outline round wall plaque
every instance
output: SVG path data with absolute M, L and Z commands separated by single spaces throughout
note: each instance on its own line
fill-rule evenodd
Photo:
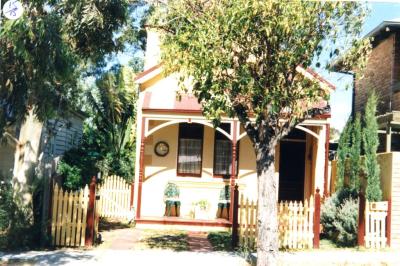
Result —
M 169 151 L 169 146 L 166 142 L 162 141 L 158 141 L 155 146 L 154 151 L 156 154 L 157 155 L 163 157 L 167 155 Z

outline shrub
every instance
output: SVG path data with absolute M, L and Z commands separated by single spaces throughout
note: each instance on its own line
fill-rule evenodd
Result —
M 0 202 L 0 249 L 14 250 L 30 248 L 36 247 L 40 236 L 40 226 L 34 223 L 33 210 L 31 205 L 26 206 L 19 204 L 14 196 L 13 186 L 10 181 L 0 177 Z
M 323 234 L 326 238 L 330 239 L 339 246 L 353 246 L 357 237 L 358 206 L 357 193 L 355 189 L 343 188 L 326 200 L 322 207 L 321 218 L 321 223 L 323 226 Z
M 338 208 L 335 216 L 335 220 L 333 224 L 337 231 L 336 239 L 335 243 L 340 246 L 355 246 L 357 241 L 358 217 L 358 200 L 350 198 L 344 201 Z
M 222 231 L 220 232 L 210 232 L 207 237 L 207 238 L 215 251 L 230 251 L 233 249 L 232 246 L 232 235 L 230 232 L 226 232 Z
M 83 181 L 81 177 L 81 169 L 76 166 L 72 166 L 67 163 L 63 161 L 61 161 L 58 166 L 58 173 L 62 175 L 64 180 L 63 184 L 65 188 L 75 190 L 79 189 L 83 185 Z

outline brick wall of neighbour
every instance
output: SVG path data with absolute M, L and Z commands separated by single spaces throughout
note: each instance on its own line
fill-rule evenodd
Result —
M 392 74 L 392 89 L 393 93 L 392 100 L 392 110 L 400 110 L 400 33 L 397 33 L 395 37 L 394 45 L 395 53 L 394 58 L 394 62 Z
M 366 69 L 365 68 L 363 78 L 357 80 L 356 84 L 355 99 L 355 112 L 359 112 L 363 110 L 368 96 L 368 91 L 371 89 L 375 89 L 379 96 L 380 101 L 378 107 L 378 112 L 381 114 L 390 111 L 392 84 L 392 79 L 394 56 L 395 34 L 393 34 L 378 44 L 372 51 L 369 57 Z M 399 95 L 399 101 L 400 99 L 400 93 Z

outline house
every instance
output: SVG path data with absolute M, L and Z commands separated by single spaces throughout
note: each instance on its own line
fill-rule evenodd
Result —
M 372 37 L 372 50 L 368 57 L 368 61 L 361 78 L 360 74 L 351 70 L 345 70 L 341 69 L 339 64 L 334 65 L 335 71 L 350 73 L 355 76 L 355 80 L 353 94 L 353 114 L 363 111 L 367 101 L 368 95 L 370 90 L 375 90 L 379 98 L 377 112 L 377 118 L 379 129 L 379 134 L 378 161 L 380 165 L 381 181 L 381 187 L 383 194 L 383 200 L 389 202 L 389 210 L 387 232 L 388 244 L 392 247 L 400 247 L 400 135 L 400 26 L 400 19 L 383 21 L 364 37 Z
M 133 203 L 136 213 L 136 223 L 138 227 L 159 227 L 160 225 L 172 227 L 181 227 L 216 229 L 229 228 L 232 224 L 232 214 L 221 218 L 219 207 L 220 194 L 225 190 L 234 191 L 234 187 L 238 185 L 240 193 L 253 200 L 257 199 L 256 159 L 251 142 L 236 118 L 223 117 L 220 127 L 216 128 L 202 115 L 201 107 L 196 98 L 189 93 L 177 99 L 178 80 L 175 75 L 164 76 L 160 55 L 159 41 L 157 32 L 148 31 L 145 71 L 136 76 L 136 81 L 139 85 L 139 97 L 137 119 L 137 131 L 136 160 Z M 330 119 L 330 111 L 327 101 L 321 101 L 317 106 L 326 112 L 308 119 L 302 123 L 276 147 L 276 175 L 279 179 L 279 200 L 303 201 L 310 198 L 318 187 L 324 195 L 328 192 L 328 154 Z M 164 192 L 167 183 L 174 183 L 179 189 L 180 193 L 179 197 L 180 205 L 179 217 L 167 217 Z M 333 86 L 312 70 L 298 68 L 306 77 L 317 80 L 325 89 L 334 90 Z M 197 216 L 199 204 L 208 212 L 200 218 Z M 228 211 L 232 213 L 233 203 Z
M 35 169 L 39 162 L 43 157 L 48 156 L 53 165 L 51 171 L 55 172 L 56 168 L 54 164 L 65 151 L 77 146 L 82 138 L 84 114 L 80 112 L 70 112 L 67 118 L 60 118 L 47 121 L 46 126 L 35 118 L 31 111 L 22 124 L 18 125 L 14 125 L 6 130 L 2 144 L 0 144 L 0 177 L 7 178 L 12 178 L 15 186 L 14 190 L 23 192 L 27 190 L 32 181 L 32 177 L 35 173 Z M 23 193 L 26 201 L 30 200 L 30 193 Z M 47 139 L 48 132 L 53 132 L 52 136 Z

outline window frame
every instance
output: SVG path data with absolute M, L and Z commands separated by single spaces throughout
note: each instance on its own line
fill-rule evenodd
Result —
M 215 130 L 214 133 L 214 139 L 213 158 L 213 176 L 214 178 L 218 178 L 229 179 L 232 175 L 232 173 L 226 175 L 215 173 L 216 167 L 215 168 L 216 160 L 216 151 L 217 133 L 219 131 Z M 239 164 L 239 154 L 240 140 L 236 142 L 236 168 L 235 175 L 233 176 L 237 177 L 238 176 Z M 232 146 L 232 140 L 231 140 L 224 135 L 222 136 L 226 138 L 226 139 L 230 141 L 230 142 Z M 232 158 L 233 152 L 231 155 L 231 160 Z M 232 149 L 231 147 L 231 151 L 232 153 Z M 232 171 L 232 169 L 229 170 Z
M 195 123 L 191 124 L 192 123 L 179 123 L 178 126 L 178 147 L 176 159 L 176 175 L 180 177 L 194 177 L 201 178 L 202 174 L 203 166 L 203 153 L 204 147 L 203 149 L 204 141 L 204 125 Z M 200 159 L 200 173 L 197 174 L 193 173 L 183 173 L 179 171 L 179 158 L 180 144 L 180 140 L 182 137 L 181 130 L 181 126 L 188 126 L 193 125 L 193 124 L 201 126 L 202 129 L 201 138 L 197 138 L 201 140 Z

